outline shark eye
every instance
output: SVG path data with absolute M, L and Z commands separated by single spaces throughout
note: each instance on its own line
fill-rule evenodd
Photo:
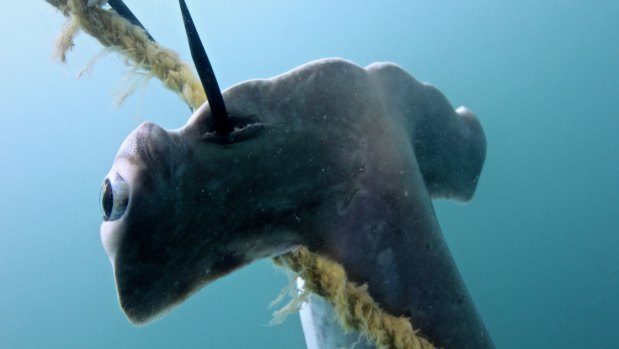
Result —
M 117 174 L 112 179 L 108 178 L 105 179 L 101 189 L 100 197 L 103 214 L 103 219 L 106 221 L 113 221 L 119 219 L 125 212 L 128 202 L 128 187 L 124 179 Z

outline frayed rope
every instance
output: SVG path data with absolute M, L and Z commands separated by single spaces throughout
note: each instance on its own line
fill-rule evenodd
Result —
M 429 341 L 421 336 L 413 328 L 408 318 L 402 317 L 396 317 L 385 312 L 372 298 L 368 292 L 366 285 L 359 286 L 348 280 L 343 267 L 338 263 L 318 254 L 310 252 L 307 248 L 301 247 L 294 251 L 274 258 L 274 263 L 291 270 L 305 281 L 305 289 L 325 298 L 335 309 L 339 322 L 345 330 L 358 332 L 379 349 L 431 349 L 435 348 Z M 293 298 L 293 307 L 300 301 Z
M 148 75 L 156 77 L 169 89 L 179 94 L 184 101 L 194 110 L 203 104 L 207 99 L 199 80 L 193 73 L 189 65 L 180 59 L 177 53 L 172 50 L 168 49 L 149 39 L 145 31 L 141 28 L 132 24 L 112 10 L 103 8 L 104 1 L 72 0 L 46 0 L 69 18 L 57 41 L 54 55 L 62 62 L 66 61 L 67 52 L 73 48 L 75 37 L 79 31 L 83 31 L 94 37 L 105 47 L 117 52 L 125 58 L 133 68 L 142 70 Z

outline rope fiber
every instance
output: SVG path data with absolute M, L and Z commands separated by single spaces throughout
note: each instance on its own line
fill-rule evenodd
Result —
M 78 31 L 82 30 L 97 39 L 104 47 L 108 47 L 116 51 L 132 65 L 159 79 L 169 89 L 176 92 L 194 111 L 206 101 L 206 96 L 199 80 L 193 73 L 191 67 L 181 59 L 175 51 L 163 47 L 150 39 L 145 30 L 138 26 L 134 25 L 111 9 L 105 9 L 97 1 L 79 0 L 45 0 L 64 13 L 69 19 L 56 44 L 56 55 L 62 62 L 66 61 L 66 54 L 74 45 L 74 38 Z

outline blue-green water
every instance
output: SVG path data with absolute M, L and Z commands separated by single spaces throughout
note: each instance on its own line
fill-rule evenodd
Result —
M 466 104 L 478 114 L 488 137 L 488 157 L 476 196 L 469 205 L 436 202 L 437 213 L 451 249 L 480 312 L 498 348 L 617 348 L 619 340 L 619 22 L 619 2 L 602 0 L 492 1 L 351 1 L 230 1 L 188 2 L 223 87 L 255 77 L 269 77 L 316 58 L 341 56 L 364 66 L 375 61 L 395 61 L 419 79 L 436 84 L 455 105 Z M 301 348 L 304 344 L 298 319 L 292 315 L 284 325 L 269 327 L 268 305 L 288 280 L 267 261 L 258 262 L 210 285 L 161 320 L 141 329 L 131 326 L 118 307 L 111 268 L 99 240 L 99 186 L 123 138 L 142 121 L 149 120 L 170 128 L 180 127 L 189 116 L 187 106 L 153 79 L 142 96 L 139 92 L 118 109 L 111 105 L 115 89 L 121 88 L 126 67 L 114 54 L 101 59 L 80 81 L 73 77 L 100 49 L 99 44 L 82 33 L 65 67 L 50 59 L 53 43 L 65 19 L 43 0 L 2 6 L 0 67 L 2 79 L 0 157 L 0 348 Z M 176 1 L 126 1 L 159 42 L 189 57 Z

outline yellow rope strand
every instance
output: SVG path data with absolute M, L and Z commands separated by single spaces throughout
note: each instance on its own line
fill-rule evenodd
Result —
M 181 95 L 184 101 L 195 110 L 206 101 L 205 93 L 200 83 L 187 64 L 181 61 L 177 53 L 163 47 L 148 39 L 143 29 L 132 24 L 111 10 L 102 9 L 98 4 L 102 1 L 84 0 L 45 0 L 71 18 L 57 42 L 56 55 L 63 62 L 66 58 L 66 52 L 73 47 L 73 39 L 80 29 L 93 36 L 105 46 L 117 51 L 135 67 L 155 76 L 169 89 Z M 425 339 L 418 335 L 407 318 L 393 316 L 387 313 L 372 299 L 365 286 L 359 286 L 349 281 L 342 266 L 337 263 L 301 247 L 297 250 L 275 258 L 274 262 L 291 270 L 304 280 L 306 289 L 323 297 L 335 308 L 339 321 L 344 329 L 357 331 L 380 349 L 434 349 L 433 345 Z
M 143 29 L 131 23 L 111 10 L 107 10 L 95 5 L 89 5 L 89 0 L 48 0 L 48 2 L 58 8 L 66 15 L 70 16 L 70 21 L 62 33 L 57 43 L 56 54 L 61 61 L 65 61 L 66 53 L 73 45 L 73 39 L 79 28 L 94 37 L 106 47 L 114 48 L 135 67 L 142 69 L 158 78 L 169 89 L 179 94 L 183 100 L 195 110 L 206 101 L 206 96 L 200 82 L 193 73 L 189 65 L 182 61 L 176 52 L 163 47 L 149 39 Z
M 368 292 L 366 286 L 359 286 L 348 280 L 345 271 L 340 264 L 318 254 L 310 252 L 307 248 L 301 247 L 294 251 L 274 258 L 274 262 L 291 270 L 305 281 L 304 288 L 326 299 L 335 308 L 340 324 L 347 330 L 353 330 L 359 332 L 379 349 L 431 349 L 435 348 L 431 343 L 421 336 L 413 329 L 409 319 L 402 317 L 396 317 L 385 312 L 372 298 Z

